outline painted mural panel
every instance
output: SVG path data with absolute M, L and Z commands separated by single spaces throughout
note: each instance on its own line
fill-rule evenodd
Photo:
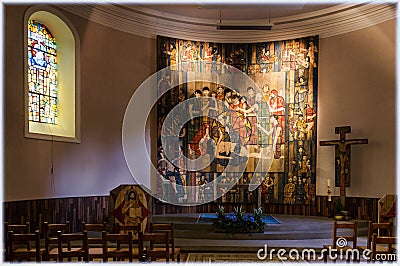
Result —
M 124 225 L 137 225 L 139 222 L 141 225 L 144 231 L 148 225 L 148 222 L 151 222 L 151 204 L 151 195 L 147 193 L 138 185 L 120 185 L 112 190 L 110 193 L 110 218 L 109 223 L 111 224 L 113 233 L 117 230 L 117 224 Z
M 244 202 L 256 199 L 262 203 L 315 204 L 316 131 L 317 109 L 318 38 L 314 36 L 291 40 L 242 44 L 214 43 L 189 40 L 183 40 L 158 36 L 158 70 L 170 67 L 168 71 L 161 71 L 157 91 L 161 97 L 158 102 L 158 170 L 163 179 L 157 184 L 158 194 L 166 201 L 170 202 L 171 197 L 180 202 L 187 200 L 187 193 L 196 193 L 196 202 L 208 202 L 219 192 L 225 193 L 229 184 L 233 182 L 238 184 L 229 193 L 221 196 L 219 202 Z M 176 160 L 170 160 L 165 155 L 161 141 L 162 127 L 167 115 L 180 103 L 190 98 L 192 102 L 179 112 L 188 116 L 187 123 L 180 129 L 178 147 L 173 148 Z M 205 158 L 209 155 L 214 156 L 210 164 L 197 171 L 188 171 L 179 166 L 180 153 L 190 159 Z M 258 88 L 252 87 L 240 88 L 223 86 L 225 80 L 232 78 L 235 71 L 242 71 L 252 79 Z M 214 82 L 194 81 L 197 73 L 218 73 Z M 252 180 L 259 184 L 260 195 L 249 190 L 239 189 Z M 168 90 L 170 84 L 175 83 L 177 79 L 180 85 Z M 186 186 L 198 186 L 189 192 Z M 224 63 L 236 68 L 224 67 Z M 238 169 L 244 165 L 244 173 Z M 229 162 L 232 166 L 226 171 Z M 207 186 L 211 182 L 214 186 Z

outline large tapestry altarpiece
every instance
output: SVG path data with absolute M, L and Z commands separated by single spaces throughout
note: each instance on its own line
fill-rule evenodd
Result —
M 157 193 L 161 199 L 168 202 L 191 203 L 199 204 L 217 200 L 228 203 L 244 203 L 254 201 L 260 203 L 315 204 L 317 92 L 318 54 L 318 36 L 288 40 L 259 43 L 215 43 L 171 38 L 159 36 L 157 41 L 159 78 L 158 89 L 159 98 L 157 107 L 158 131 L 158 152 L 157 165 L 161 178 L 157 185 Z M 169 150 L 170 156 L 165 156 L 167 143 L 162 141 L 164 123 L 169 113 L 174 111 L 187 116 L 186 122 L 181 126 L 177 136 L 179 145 Z M 243 72 L 254 82 L 254 86 L 244 86 L 234 82 L 228 87 L 226 82 L 234 72 Z M 195 170 L 180 165 L 182 158 L 195 159 L 209 157 L 209 164 Z M 191 77 L 200 73 L 215 74 L 215 80 L 196 80 Z M 257 194 L 252 189 L 240 190 L 240 187 L 251 183 L 258 185 Z M 174 107 L 187 100 L 192 100 L 179 109 Z M 195 190 L 188 191 L 186 186 L 195 186 Z M 180 84 L 168 90 L 172 83 Z M 188 197 L 189 192 L 197 195 Z M 228 189 L 236 193 L 226 193 Z M 237 184 L 231 187 L 226 184 Z

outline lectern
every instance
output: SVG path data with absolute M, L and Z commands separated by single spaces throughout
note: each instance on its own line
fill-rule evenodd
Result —
M 142 226 L 143 232 L 146 228 L 148 223 L 151 222 L 151 218 L 152 196 L 144 190 L 142 189 L 140 185 L 121 185 L 110 191 L 109 211 L 110 209 L 109 219 L 109 223 L 112 227 L 112 231 L 115 232 L 117 223 L 124 225 L 134 225 L 140 222 Z

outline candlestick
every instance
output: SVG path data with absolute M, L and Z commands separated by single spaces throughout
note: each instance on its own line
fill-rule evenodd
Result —
M 328 196 L 328 202 L 331 202 L 331 193 L 332 193 L 329 185 L 328 188 L 327 192 Z

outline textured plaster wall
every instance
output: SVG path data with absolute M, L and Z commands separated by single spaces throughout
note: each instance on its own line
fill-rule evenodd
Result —
M 75 26 L 81 39 L 81 144 L 28 139 L 24 137 L 23 88 L 23 15 L 28 6 L 16 5 L 5 7 L 4 47 L 5 51 L 5 75 L 4 86 L 5 108 L 4 112 L 5 122 L 4 130 L 5 138 L 4 155 L 5 161 L 4 184 L 4 197 L 5 201 L 58 197 L 107 195 L 111 189 L 121 184 L 134 182 L 124 160 L 121 139 L 121 130 L 125 107 L 135 90 L 156 68 L 155 40 L 132 35 L 106 27 L 62 11 Z M 358 31 L 320 40 L 319 55 L 319 75 L 318 140 L 337 139 L 334 130 L 334 126 L 351 125 L 353 132 L 347 136 L 353 138 L 369 138 L 369 144 L 356 146 L 352 149 L 352 187 L 347 190 L 349 196 L 376 197 L 395 192 L 395 20 Z M 317 146 L 317 195 L 326 195 L 327 178 L 333 185 L 334 171 L 334 148 Z M 156 135 L 156 125 L 150 121 L 148 135 L 153 139 Z M 50 174 L 53 161 L 54 173 Z M 334 195 L 338 195 L 338 189 L 334 189 Z

